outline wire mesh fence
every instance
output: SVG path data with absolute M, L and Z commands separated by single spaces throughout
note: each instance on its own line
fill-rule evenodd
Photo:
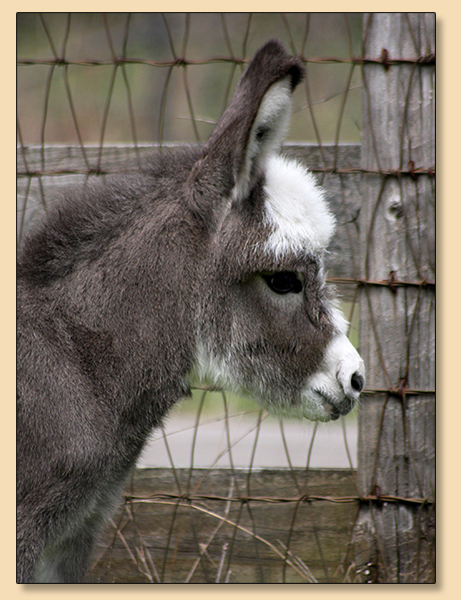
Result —
M 309 166 L 326 188 L 339 225 L 327 259 L 328 281 L 337 287 L 351 325 L 350 337 L 366 360 L 369 381 L 359 410 L 336 424 L 320 425 L 276 420 L 249 399 L 197 386 L 193 398 L 179 406 L 149 444 L 126 491 L 124 502 L 99 546 L 91 576 L 95 582 L 335 582 L 434 581 L 434 457 L 435 447 L 434 376 L 434 210 L 434 56 L 434 15 L 288 14 L 25 14 L 18 14 L 18 245 L 34 219 L 61 190 L 110 173 L 134 169 L 146 154 L 167 145 L 204 142 L 230 99 L 237 81 L 254 52 L 271 37 L 277 37 L 306 64 L 306 81 L 295 94 L 292 124 L 284 150 Z

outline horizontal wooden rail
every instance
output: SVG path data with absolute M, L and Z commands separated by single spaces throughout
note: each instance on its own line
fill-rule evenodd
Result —
M 223 562 L 221 581 L 240 582 L 337 582 L 343 580 L 342 562 L 346 556 L 352 528 L 358 508 L 357 502 L 332 502 L 306 503 L 297 499 L 291 501 L 290 496 L 300 492 L 329 498 L 353 496 L 356 492 L 353 472 L 346 470 L 265 469 L 252 471 L 223 469 L 168 469 L 137 469 L 126 491 L 125 502 L 114 518 L 98 548 L 91 576 L 94 582 L 216 582 L 220 566 Z M 265 497 L 269 489 L 275 501 Z
M 101 147 L 97 145 L 73 146 L 52 145 L 48 146 L 19 146 L 17 152 L 18 200 L 18 238 L 19 244 L 30 226 L 45 208 L 46 204 L 66 188 L 84 184 L 88 177 L 95 177 L 99 175 L 131 172 L 137 168 L 140 161 L 151 153 L 161 151 L 158 145 L 149 144 L 115 145 Z M 326 266 L 330 277 L 335 279 L 343 300 L 354 301 L 359 275 L 355 258 L 359 255 L 357 221 L 363 199 L 360 192 L 360 145 L 354 144 L 323 145 L 289 143 L 283 146 L 283 153 L 297 159 L 318 175 L 318 180 L 325 188 L 332 210 L 336 216 L 338 227 L 326 258 Z M 174 148 L 179 144 L 164 144 L 161 148 Z

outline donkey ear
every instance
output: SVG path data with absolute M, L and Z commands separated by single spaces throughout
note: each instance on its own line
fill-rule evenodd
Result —
M 263 167 L 267 156 L 279 148 L 285 136 L 290 116 L 292 92 L 303 76 L 304 72 L 301 62 L 295 57 L 288 55 L 279 41 L 272 40 L 258 51 L 239 81 L 234 97 L 210 136 L 205 148 L 205 153 L 200 163 L 200 174 L 196 173 L 200 179 L 205 176 L 208 180 L 213 173 L 214 185 L 219 185 L 220 191 L 226 197 L 242 198 L 248 193 L 256 177 Z

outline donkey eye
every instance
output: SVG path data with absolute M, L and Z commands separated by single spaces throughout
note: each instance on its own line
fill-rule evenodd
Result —
M 298 293 L 302 291 L 302 284 L 296 273 L 287 271 L 284 271 L 269 275 L 262 275 L 271 290 L 278 294 Z

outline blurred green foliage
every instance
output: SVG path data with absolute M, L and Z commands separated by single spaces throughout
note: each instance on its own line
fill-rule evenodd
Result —
M 182 142 L 205 141 L 229 100 L 245 64 L 231 60 L 249 59 L 259 47 L 271 38 L 279 38 L 290 51 L 317 62 L 307 62 L 307 79 L 295 94 L 293 116 L 289 140 L 319 143 L 359 141 L 361 116 L 361 69 L 347 61 L 360 55 L 362 16 L 358 13 L 298 13 L 292 14 L 270 13 L 169 13 L 117 13 L 104 15 L 100 13 L 18 13 L 17 18 L 17 108 L 19 129 L 24 143 L 78 143 L 79 136 L 83 143 Z M 140 61 L 116 67 L 114 59 L 122 57 Z M 67 63 L 56 64 L 56 58 L 64 58 Z

